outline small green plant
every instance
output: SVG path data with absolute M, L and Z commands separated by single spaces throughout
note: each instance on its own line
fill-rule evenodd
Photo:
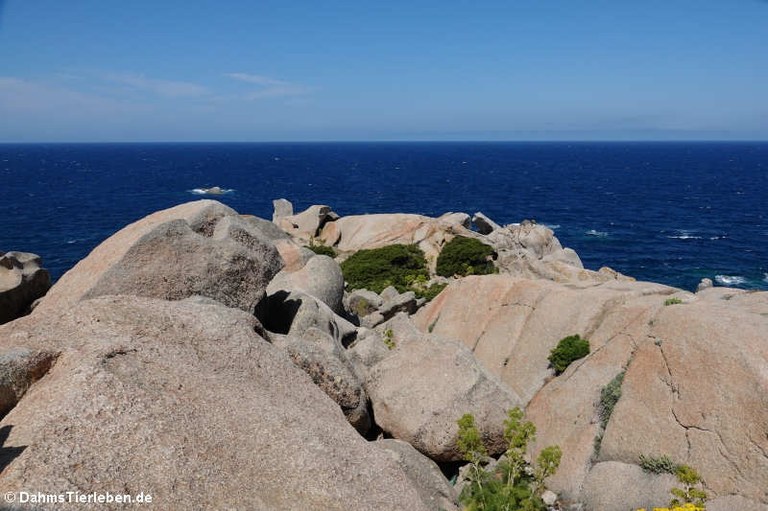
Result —
M 528 444 L 534 440 L 536 431 L 535 427 L 530 421 L 523 421 L 523 412 L 518 408 L 508 411 L 508 417 L 505 421 L 504 437 L 508 444 L 508 449 L 493 471 L 488 471 L 484 467 L 488 454 L 471 414 L 466 414 L 458 421 L 459 429 L 458 447 L 464 459 L 470 463 L 468 481 L 459 498 L 466 510 L 501 511 L 538 511 L 546 509 L 541 497 L 546 488 L 545 479 L 556 472 L 563 454 L 558 446 L 550 446 L 542 450 L 534 465 L 525 460 Z
M 492 261 L 494 253 L 493 248 L 476 239 L 472 238 L 457 236 L 447 243 L 442 249 L 437 259 L 436 266 L 436 274 L 446 277 L 457 275 L 464 276 L 474 274 L 480 275 L 498 272 Z
M 401 293 L 410 290 L 412 283 L 420 276 L 428 280 L 428 272 L 426 268 L 426 262 L 423 251 L 415 245 L 396 244 L 374 249 L 360 250 L 341 263 L 341 268 L 345 279 L 350 289 L 366 289 L 379 293 L 392 284 Z
M 394 334 L 392 328 L 387 328 L 389 329 L 384 330 L 382 339 L 384 343 L 390 351 L 396 347 L 396 343 L 394 341 Z
M 682 304 L 683 302 L 680 298 L 674 297 L 670 297 L 672 298 L 669 298 L 664 301 L 664 305 L 667 306 L 679 304 Z
M 311 237 L 307 248 L 319 255 L 325 255 L 334 258 L 337 256 L 336 251 L 331 247 L 324 244 L 321 240 L 317 240 L 313 237 Z
M 556 347 L 552 349 L 548 359 L 558 375 L 565 371 L 566 368 L 574 361 L 582 358 L 589 354 L 590 350 L 589 342 L 577 334 L 563 338 Z
M 605 429 L 615 406 L 621 397 L 622 391 L 622 385 L 625 374 L 625 371 L 621 371 L 605 386 L 601 390 L 600 401 L 598 411 L 601 423 L 601 427 Z
M 703 508 L 708 497 L 707 493 L 698 486 L 701 484 L 701 478 L 697 471 L 688 465 L 680 465 L 676 467 L 675 474 L 678 480 L 683 486 L 683 488 L 672 488 L 671 492 L 674 497 L 670 502 L 670 506 L 681 506 L 687 504 L 691 504 Z
M 639 462 L 640 466 L 644 471 L 656 474 L 661 474 L 663 473 L 674 474 L 678 471 L 679 465 L 675 463 L 666 455 L 658 456 L 646 456 L 641 454 L 639 457 Z

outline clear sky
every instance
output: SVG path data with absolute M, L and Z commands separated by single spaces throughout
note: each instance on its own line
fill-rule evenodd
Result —
M 385 1 L 293 0 L 0 0 L 0 142 L 73 141 L 291 141 L 314 140 L 423 140 L 768 139 L 768 0 L 389 0 Z

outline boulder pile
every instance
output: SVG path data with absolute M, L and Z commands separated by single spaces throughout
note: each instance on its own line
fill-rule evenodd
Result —
M 295 214 L 291 202 L 277 199 L 272 222 L 240 214 L 216 201 L 202 200 L 155 213 L 120 230 L 64 275 L 30 313 L 0 327 L 0 492 L 152 494 L 150 509 L 460 510 L 459 495 L 449 478 L 466 475 L 457 419 L 470 412 L 488 454 L 496 458 L 506 450 L 506 411 L 519 406 L 539 430 L 528 455 L 533 458 L 548 444 L 562 448 L 561 468 L 548 480 L 547 505 L 550 509 L 617 511 L 666 505 L 676 480 L 672 475 L 651 473 L 643 460 L 668 458 L 697 468 L 710 498 L 707 510 L 768 510 L 768 294 L 705 286 L 696 294 L 629 278 L 607 269 L 591 271 L 545 227 L 531 222 L 501 226 L 482 214 L 448 213 L 437 218 L 405 214 L 340 216 L 323 204 Z M 425 254 L 430 282 L 448 286 L 435 297 L 419 297 L 419 289 L 349 290 L 339 263 L 357 251 L 395 244 L 417 245 Z M 442 247 L 456 236 L 472 237 L 492 247 L 497 274 L 435 277 L 435 266 Z M 572 362 L 561 374 L 553 369 L 548 358 L 561 339 L 577 334 L 589 342 L 589 354 Z M 5 269 L 31 276 L 39 260 L 17 256 Z M 96 509 L 98 504 L 39 503 L 38 509 Z M 332 248 L 335 257 L 314 253 L 317 244 Z M 22 313 L 35 298 L 23 299 Z M 605 388 L 615 397 L 608 406 Z

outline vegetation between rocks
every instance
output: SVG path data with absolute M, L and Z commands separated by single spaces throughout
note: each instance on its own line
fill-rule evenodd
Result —
M 621 386 L 625 375 L 625 371 L 621 371 L 605 386 L 601 389 L 601 393 L 598 411 L 601 423 L 601 427 L 605 429 L 612 413 L 621 396 L 622 390 Z
M 415 245 L 396 244 L 374 249 L 366 249 L 356 252 L 341 264 L 341 268 L 349 289 L 366 289 L 380 294 L 386 287 L 393 286 L 401 293 L 411 290 L 412 283 L 421 275 L 425 279 L 429 278 L 423 251 Z
M 682 304 L 683 302 L 680 298 L 674 297 L 670 298 L 669 298 L 664 301 L 664 305 L 667 306 L 679 304 Z
M 544 480 L 554 474 L 559 466 L 562 455 L 559 446 L 550 446 L 543 449 L 533 464 L 526 461 L 527 445 L 535 439 L 536 428 L 532 422 L 522 420 L 524 414 L 518 407 L 508 411 L 508 417 L 505 421 L 504 437 L 508 444 L 507 450 L 491 470 L 484 468 L 490 460 L 479 431 L 471 414 L 465 414 L 458 420 L 459 430 L 458 447 L 465 460 L 469 462 L 468 484 L 464 487 L 459 498 L 467 511 L 539 511 L 547 509 L 541 497 L 546 488 Z
M 646 456 L 641 454 L 639 457 L 639 464 L 644 471 L 656 474 L 668 473 L 674 475 L 678 469 L 678 465 L 671 460 L 667 455 L 655 456 Z
M 588 355 L 590 351 L 589 343 L 586 339 L 582 339 L 579 334 L 575 334 L 561 339 L 556 347 L 552 349 L 548 360 L 554 368 L 557 375 L 562 374 L 571 363 Z
M 449 241 L 442 249 L 437 259 L 436 266 L 436 273 L 441 276 L 450 277 L 456 275 L 463 276 L 475 274 L 477 275 L 497 273 L 497 269 L 492 262 L 493 248 L 473 238 L 458 236 Z
M 654 511 L 705 511 L 708 495 L 700 486 L 702 482 L 701 477 L 696 470 L 686 464 L 675 464 L 668 456 L 648 457 L 641 455 L 640 462 L 643 469 L 657 474 L 662 473 L 671 473 L 675 475 L 682 488 L 675 487 L 670 490 L 673 497 L 670 502 L 669 508 L 653 508 Z M 645 509 L 639 509 L 636 511 L 645 511 Z
M 335 258 L 337 254 L 335 250 L 331 247 L 324 244 L 320 241 L 318 241 L 314 238 L 310 238 L 310 242 L 307 248 L 312 251 L 319 255 L 325 255 L 330 257 Z

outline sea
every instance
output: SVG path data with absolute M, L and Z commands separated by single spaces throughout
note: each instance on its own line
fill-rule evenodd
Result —
M 465 142 L 379 142 L 375 143 L 145 143 L 123 144 L 0 144 L 0 251 L 22 251 L 38 253 L 55 280 L 114 232 L 152 212 L 204 197 L 203 190 L 217 185 L 226 193 L 213 197 L 241 212 L 271 219 L 273 199 L 287 198 L 298 212 L 313 204 L 327 204 L 340 215 L 403 212 L 437 216 L 447 212 L 483 213 L 502 225 L 530 219 L 552 228 L 562 244 L 576 250 L 587 268 L 609 267 L 636 278 L 694 290 L 702 278 L 711 278 L 717 285 L 756 290 L 768 290 L 768 142 L 609 142 Z

